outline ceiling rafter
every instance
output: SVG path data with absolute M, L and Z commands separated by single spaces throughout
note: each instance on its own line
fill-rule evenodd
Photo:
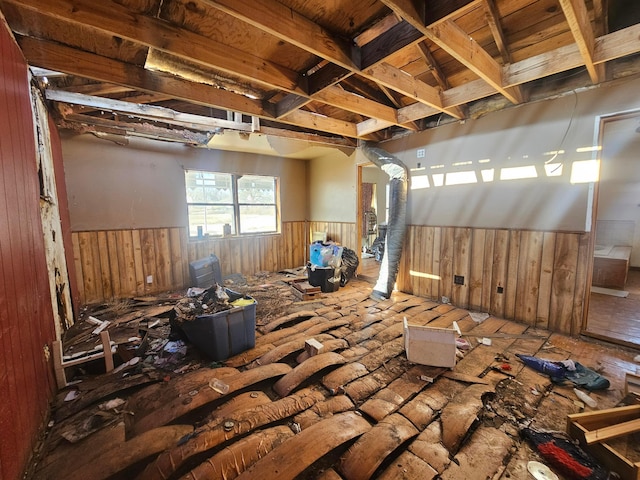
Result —
M 352 73 L 360 74 L 379 84 L 377 65 L 374 63 L 361 71 L 361 51 L 354 46 L 348 53 L 342 43 L 324 31 L 322 37 L 324 44 L 319 46 L 314 40 L 314 34 L 319 28 L 314 22 L 294 13 L 275 0 L 253 0 L 249 2 L 234 0 L 203 0 L 207 3 L 243 21 L 274 35 L 345 69 Z M 447 111 L 442 105 L 438 90 L 424 83 L 419 89 L 420 95 L 413 94 L 409 96 L 434 107 L 437 111 L 441 111 L 455 117 L 455 112 Z M 402 84 L 398 85 L 393 82 L 389 82 L 384 85 L 405 95 L 406 90 Z M 413 39 L 403 46 L 414 44 L 419 39 Z
M 306 80 L 296 72 L 272 63 L 180 28 L 174 27 L 163 21 L 136 14 L 115 3 L 108 0 L 96 4 L 87 0 L 20 0 L 19 5 L 37 10 L 44 15 L 75 23 L 89 25 L 97 29 L 144 45 L 191 62 L 196 62 L 204 67 L 222 71 L 263 85 L 270 89 L 278 89 L 308 99 Z M 342 105 L 333 105 L 348 111 L 353 102 L 347 101 Z M 302 100 L 298 106 L 306 104 Z
M 507 64 L 512 62 L 511 55 L 508 48 L 507 43 L 501 23 L 499 14 L 494 0 L 484 0 L 485 17 L 492 33 L 495 42 L 502 57 L 503 64 Z
M 390 8 L 398 15 L 410 23 L 430 40 L 472 71 L 481 78 L 515 104 L 520 103 L 524 100 L 522 93 L 519 88 L 503 86 L 502 68 L 481 46 L 450 19 L 429 26 L 425 25 L 423 12 L 419 12 L 410 0 L 382 0 L 382 2 Z
M 19 44 L 30 64 L 48 69 L 91 78 L 95 80 L 109 82 L 152 93 L 166 94 L 185 101 L 210 107 L 240 112 L 268 119 L 274 118 L 263 109 L 261 102 L 228 91 L 212 88 L 208 85 L 187 81 L 171 75 L 148 71 L 140 67 L 57 44 L 28 37 L 18 37 Z M 299 115 L 294 122 L 289 117 L 281 119 L 282 122 L 305 128 L 351 137 L 356 137 L 356 125 L 343 122 L 344 129 L 340 130 L 332 119 L 315 118 Z
M 566 18 L 583 60 L 586 68 L 593 83 L 599 83 L 604 75 L 604 67 L 594 64 L 594 56 L 595 36 L 590 22 L 588 12 L 584 0 L 560 0 L 559 2 Z

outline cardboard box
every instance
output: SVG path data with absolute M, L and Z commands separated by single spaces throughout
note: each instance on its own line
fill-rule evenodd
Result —
M 439 328 L 409 324 L 405 317 L 404 322 L 404 342 L 407 359 L 411 362 L 424 365 L 453 368 L 456 363 L 456 345 L 455 340 L 457 333 L 454 329 Z

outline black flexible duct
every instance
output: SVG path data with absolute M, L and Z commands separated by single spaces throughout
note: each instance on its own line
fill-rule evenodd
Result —
M 408 169 L 399 159 L 384 150 L 365 143 L 362 148 L 365 155 L 370 161 L 380 168 L 390 177 L 389 214 L 384 253 L 380 269 L 379 276 L 371 296 L 377 299 L 385 299 L 390 297 L 397 277 L 406 229 L 406 209 L 408 186 Z

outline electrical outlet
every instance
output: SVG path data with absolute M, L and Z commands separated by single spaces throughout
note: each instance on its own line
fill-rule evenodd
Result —
M 464 285 L 464 276 L 458 275 L 454 275 L 454 284 L 459 285 Z
M 504 292 L 504 288 L 502 286 L 498 286 L 497 289 L 497 293 L 499 294 L 503 294 Z
M 152 275 L 148 275 L 146 278 L 146 283 L 148 284 L 152 284 L 153 282 L 153 277 Z
M 424 149 L 418 149 L 417 152 L 417 158 L 425 158 L 426 152 L 427 151 L 423 148 Z

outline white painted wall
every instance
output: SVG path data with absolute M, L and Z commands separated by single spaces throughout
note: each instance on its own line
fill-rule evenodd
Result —
M 246 153 L 194 148 L 178 144 L 135 138 L 130 139 L 128 145 L 123 146 L 87 134 L 61 137 L 72 231 L 90 230 L 168 227 L 187 226 L 187 215 L 184 170 L 189 168 L 232 173 L 272 175 L 280 177 L 282 221 L 304 221 L 308 216 L 307 161 Z

